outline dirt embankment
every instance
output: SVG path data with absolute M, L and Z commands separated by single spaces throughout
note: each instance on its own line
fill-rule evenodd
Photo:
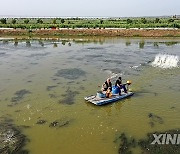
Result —
M 0 36 L 20 36 L 24 35 L 41 36 L 112 36 L 131 37 L 180 37 L 180 29 L 54 29 L 56 30 L 50 29 L 36 30 L 28 31 L 30 30 L 16 29 L 0 29 Z

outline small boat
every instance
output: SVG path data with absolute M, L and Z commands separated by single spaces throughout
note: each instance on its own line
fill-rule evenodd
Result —
M 85 97 L 84 99 L 89 102 L 93 104 L 98 105 L 98 106 L 107 104 L 111 103 L 124 99 L 133 95 L 135 93 L 131 92 L 126 92 L 128 93 L 121 93 L 121 95 L 117 94 L 113 94 L 110 98 L 106 98 L 98 97 L 98 95 L 93 95 Z

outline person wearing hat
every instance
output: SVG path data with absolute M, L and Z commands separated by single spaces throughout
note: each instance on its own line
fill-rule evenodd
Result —
M 127 92 L 127 88 L 126 90 L 125 84 L 122 84 L 122 78 L 120 77 L 116 80 L 115 85 L 115 86 L 119 87 L 119 95 L 121 95 L 121 89 L 123 89 L 126 94 Z

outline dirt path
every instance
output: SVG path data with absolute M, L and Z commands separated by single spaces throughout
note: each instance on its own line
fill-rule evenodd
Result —
M 36 30 L 28 31 L 30 30 L 16 29 L 0 29 L 0 36 L 20 36 L 24 35 L 41 36 L 112 36 L 131 37 L 180 37 L 180 29 L 56 29 L 54 30 L 50 29 Z

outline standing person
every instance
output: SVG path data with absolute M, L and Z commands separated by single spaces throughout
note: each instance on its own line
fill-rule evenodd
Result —
M 125 84 L 122 84 L 122 78 L 120 77 L 116 80 L 115 85 L 115 86 L 119 87 L 119 95 L 121 95 L 121 89 L 123 89 L 126 94 L 127 92 L 127 88 L 126 90 Z

